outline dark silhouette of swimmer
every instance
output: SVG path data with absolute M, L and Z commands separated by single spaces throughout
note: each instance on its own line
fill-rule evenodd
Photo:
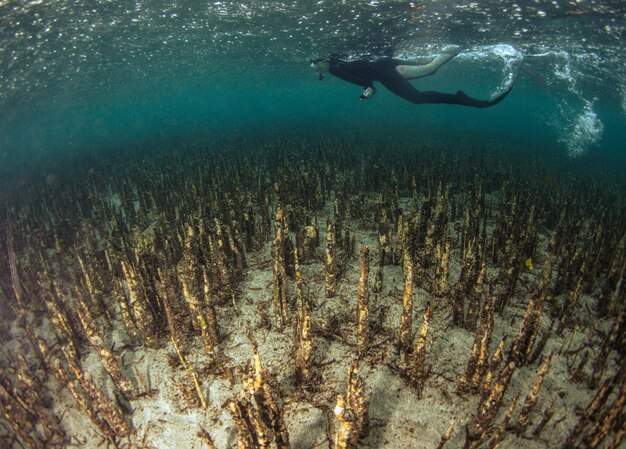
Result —
M 504 99 L 510 92 L 514 83 L 514 79 L 504 92 L 489 100 L 480 100 L 472 98 L 460 90 L 453 94 L 444 93 L 433 91 L 417 91 L 408 80 L 432 75 L 444 64 L 456 56 L 460 51 L 454 50 L 437 56 L 429 64 L 420 64 L 410 61 L 406 61 L 387 56 L 372 59 L 368 58 L 353 60 L 342 59 L 341 55 L 331 55 L 325 58 L 310 60 L 311 65 L 319 74 L 319 79 L 322 80 L 326 72 L 344 80 L 363 87 L 360 99 L 365 100 L 371 98 L 377 90 L 373 85 L 374 81 L 378 81 L 391 92 L 408 101 L 415 104 L 454 104 L 478 108 L 484 108 L 494 106 Z

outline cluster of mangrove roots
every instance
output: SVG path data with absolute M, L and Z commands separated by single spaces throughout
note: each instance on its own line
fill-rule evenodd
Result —
M 3 349 L 0 353 L 0 447 L 47 448 L 73 444 L 53 394 L 61 388 L 107 442 L 141 445 L 134 428 L 133 410 L 165 388 L 182 388 L 190 408 L 206 413 L 222 408 L 206 392 L 213 379 L 227 377 L 233 389 L 229 406 L 239 448 L 289 448 L 290 403 L 307 401 L 328 413 L 327 443 L 335 448 L 356 448 L 365 437 L 375 447 L 379 425 L 367 425 L 378 404 L 370 399 L 372 386 L 368 374 L 379 369 L 406 384 L 418 409 L 428 389 L 450 389 L 449 402 L 476 404 L 469 415 L 450 413 L 450 426 L 441 429 L 438 447 L 491 448 L 521 438 L 564 448 L 618 448 L 626 435 L 626 210 L 624 180 L 600 179 L 570 160 L 550 165 L 530 153 L 522 157 L 499 149 L 393 148 L 332 141 L 259 145 L 248 141 L 219 148 L 147 154 L 123 153 L 79 160 L 64 174 L 35 177 L 0 194 L 0 306 Z M 251 331 L 263 346 L 268 334 L 287 339 L 292 363 L 262 367 L 260 346 L 252 339 L 253 365 L 237 359 L 229 350 Z M 147 376 L 124 362 L 124 355 L 140 350 L 169 360 L 180 377 L 170 385 L 148 385 Z M 559 365 L 559 387 L 585 390 L 589 399 L 576 417 L 550 378 Z M 441 348 L 458 347 L 461 363 L 441 364 Z M 552 416 L 570 413 L 559 438 L 545 433 L 556 425 Z M 245 288 L 253 275 L 266 272 L 268 285 L 253 291 Z M 213 447 L 218 427 L 198 429 L 198 437 Z M 107 378 L 96 377 L 86 362 L 90 354 Z M 334 374 L 348 367 L 347 388 Z

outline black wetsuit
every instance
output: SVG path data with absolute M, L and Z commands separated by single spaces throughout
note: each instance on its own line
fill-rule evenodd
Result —
M 337 54 L 330 57 L 329 70 L 331 74 L 351 83 L 368 88 L 373 88 L 373 82 L 378 81 L 393 93 L 414 104 L 433 103 L 455 104 L 480 108 L 490 107 L 498 103 L 506 97 L 510 91 L 513 83 L 505 92 L 490 100 L 480 100 L 472 98 L 460 90 L 455 94 L 450 94 L 433 91 L 419 91 L 395 69 L 400 65 L 410 65 L 415 66 L 419 64 L 386 57 L 371 59 L 362 59 L 351 61 L 342 60 Z

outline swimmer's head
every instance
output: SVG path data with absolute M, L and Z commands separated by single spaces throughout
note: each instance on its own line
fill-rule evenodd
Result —
M 316 73 L 318 73 L 320 82 L 324 78 L 324 74 L 329 71 L 329 64 L 330 60 L 328 56 L 323 58 L 313 59 L 310 60 L 310 67 L 313 68 Z

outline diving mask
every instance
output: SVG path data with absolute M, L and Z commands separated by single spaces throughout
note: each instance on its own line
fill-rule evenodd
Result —
M 314 69 L 319 75 L 318 80 L 323 80 L 325 74 L 329 69 L 329 58 L 320 58 L 316 59 L 310 59 L 310 67 Z

